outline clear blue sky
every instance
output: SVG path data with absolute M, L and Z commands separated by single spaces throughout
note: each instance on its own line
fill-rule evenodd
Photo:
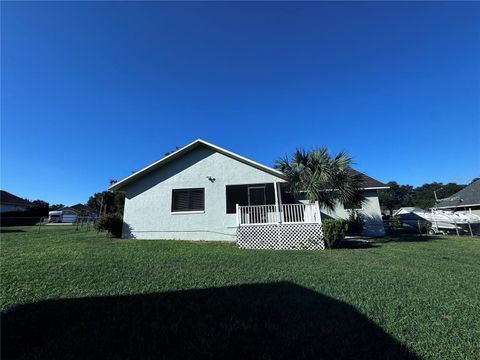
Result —
M 39 2 L 1 2 L 1 187 L 20 196 L 68 205 L 86 201 L 89 195 L 106 188 L 110 179 L 119 179 L 162 157 L 164 153 L 199 137 L 267 165 L 298 147 L 327 146 L 333 153 L 345 149 L 356 159 L 356 168 L 382 181 L 394 180 L 415 185 L 433 181 L 466 183 L 480 174 L 480 3 L 344 3 L 215 3 Z

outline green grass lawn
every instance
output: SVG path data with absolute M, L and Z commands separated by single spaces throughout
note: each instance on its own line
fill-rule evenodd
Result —
M 3 228 L 1 236 L 1 264 L 2 358 L 98 358 L 213 359 L 218 358 L 325 359 L 480 359 L 480 238 L 436 237 L 387 238 L 368 247 L 319 251 L 288 251 L 242 250 L 229 243 L 162 241 L 114 240 L 93 231 L 76 231 L 70 227 L 45 227 L 38 233 L 36 228 Z

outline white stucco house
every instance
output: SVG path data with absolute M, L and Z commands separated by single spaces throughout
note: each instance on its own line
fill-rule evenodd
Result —
M 281 172 L 199 139 L 185 146 L 110 186 L 109 190 L 125 192 L 125 197 L 123 237 L 142 239 L 217 240 L 236 240 L 245 244 L 253 237 L 268 243 L 275 242 L 280 233 L 286 239 L 297 239 L 302 237 L 311 242 L 321 236 L 321 213 L 326 216 L 346 218 L 349 212 L 340 204 L 333 213 L 319 209 L 318 204 L 295 201 L 283 190 L 286 177 Z M 383 184 L 365 175 L 365 194 L 368 201 L 359 211 L 366 217 L 365 235 L 382 236 L 384 232 L 377 190 L 388 187 Z

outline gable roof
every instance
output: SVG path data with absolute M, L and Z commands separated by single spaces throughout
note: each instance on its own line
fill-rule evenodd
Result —
M 157 169 L 179 157 L 187 153 L 200 146 L 204 146 L 229 157 L 239 161 L 252 167 L 270 174 L 277 177 L 285 182 L 287 179 L 286 175 L 277 170 L 244 157 L 220 147 L 200 139 L 198 139 L 177 150 L 157 161 L 128 176 L 121 180 L 109 186 L 108 190 L 118 190 L 127 184 L 132 182 L 141 177 Z M 380 182 L 364 174 L 352 169 L 354 173 L 362 175 L 364 178 L 364 189 L 385 189 L 390 188 L 385 184 Z
M 476 180 L 476 181 L 454 194 L 448 198 L 444 199 L 437 204 L 437 208 L 443 208 L 456 207 L 458 206 L 462 207 L 467 206 L 480 205 L 480 180 Z
M 390 187 L 389 186 L 363 173 L 357 171 L 353 169 L 350 170 L 355 174 L 358 174 L 362 176 L 364 180 L 363 183 L 364 189 L 387 189 Z
M 269 167 L 249 159 L 212 144 L 200 139 L 198 139 L 177 150 L 157 161 L 130 175 L 119 181 L 109 186 L 109 190 L 117 190 L 136 179 L 152 171 L 157 169 L 175 159 L 189 152 L 198 147 L 203 146 L 246 164 L 277 177 L 282 180 L 286 180 L 286 176 L 281 172 Z
M 3 204 L 10 204 L 28 206 L 32 204 L 28 201 L 8 192 L 3 190 L 0 190 L 0 202 Z
M 95 210 L 83 204 L 79 203 L 78 204 L 71 206 L 68 208 L 73 209 L 79 212 L 80 212 L 84 211 L 90 213 L 95 213 Z

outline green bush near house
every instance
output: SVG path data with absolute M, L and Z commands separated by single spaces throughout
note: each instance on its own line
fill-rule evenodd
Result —
M 345 237 L 346 232 L 347 228 L 345 221 L 341 219 L 327 219 L 322 221 L 322 226 L 325 245 L 328 248 L 334 248 L 339 246 L 341 242 Z
M 102 215 L 96 220 L 95 225 L 95 229 L 98 231 L 106 231 L 110 233 L 113 237 L 120 238 L 122 234 L 123 219 L 121 215 L 116 213 L 106 214 Z
M 361 235 L 365 225 L 365 222 L 361 214 L 359 213 L 355 210 L 351 210 L 350 212 L 349 210 L 349 216 L 347 222 L 347 234 L 351 236 L 357 236 Z

